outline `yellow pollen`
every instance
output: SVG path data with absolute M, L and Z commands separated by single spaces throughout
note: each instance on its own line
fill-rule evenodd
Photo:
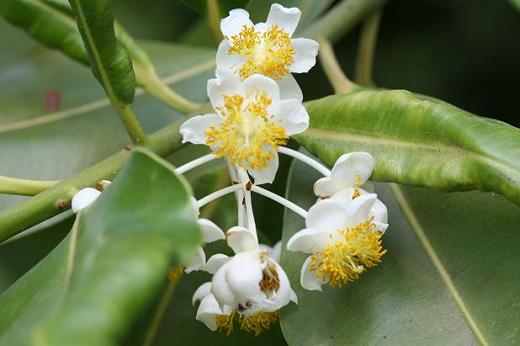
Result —
M 349 282 L 356 280 L 360 274 L 364 272 L 366 268 L 371 268 L 380 263 L 382 257 L 386 252 L 381 245 L 381 241 L 382 233 L 376 230 L 371 218 L 353 228 L 346 228 L 338 231 L 340 238 L 335 242 L 329 245 L 321 252 L 313 254 L 311 258 L 310 269 L 315 272 L 318 277 L 328 282 L 331 287 L 340 287 Z
M 254 74 L 261 74 L 279 80 L 291 72 L 288 67 L 295 61 L 295 51 L 288 33 L 277 25 L 272 25 L 263 33 L 257 32 L 253 26 L 248 27 L 244 25 L 242 29 L 239 33 L 228 38 L 231 42 L 231 46 L 228 50 L 228 55 L 241 55 L 247 58 L 246 62 L 237 70 L 242 80 L 243 80 Z
M 249 316 L 238 314 L 235 309 L 228 315 L 216 315 L 215 318 L 217 329 L 222 332 L 225 331 L 228 336 L 234 331 L 234 321 L 237 321 L 241 329 L 247 332 L 252 332 L 257 337 L 262 331 L 266 331 L 270 329 L 272 325 L 278 321 L 279 314 L 278 311 L 270 312 L 259 312 Z
M 263 276 L 262 279 L 259 283 L 261 289 L 266 295 L 270 295 L 277 292 L 280 287 L 280 280 L 277 272 L 276 267 L 270 260 L 265 268 L 262 273 Z
M 218 157 L 226 157 L 235 165 L 248 169 L 264 169 L 274 157 L 275 153 L 280 145 L 284 145 L 289 140 L 284 128 L 273 123 L 272 116 L 267 109 L 272 101 L 265 92 L 251 93 L 246 96 L 238 95 L 223 95 L 224 101 L 223 105 L 216 107 L 220 114 L 224 117 L 224 121 L 217 125 L 213 125 L 206 130 L 206 144 L 217 147 L 213 152 Z

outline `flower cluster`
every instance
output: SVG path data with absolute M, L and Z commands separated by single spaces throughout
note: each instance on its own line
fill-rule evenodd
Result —
M 209 219 L 198 219 L 204 243 L 225 240 L 235 255 L 216 254 L 207 259 L 203 249 L 199 247 L 184 265 L 184 272 L 202 270 L 212 274 L 212 279 L 198 288 L 193 296 L 193 304 L 199 303 L 196 318 L 212 330 L 220 330 L 230 335 L 236 326 L 256 335 L 277 323 L 279 310 L 291 302 L 298 304 L 297 297 L 279 261 L 282 246 L 280 241 L 272 248 L 263 244 L 259 244 L 251 200 L 251 193 L 261 194 L 281 204 L 305 218 L 306 228 L 295 233 L 287 242 L 285 249 L 309 254 L 301 269 L 300 284 L 306 290 L 321 290 L 324 284 L 334 287 L 340 287 L 358 278 L 364 271 L 377 265 L 386 251 L 382 248 L 381 239 L 388 226 L 387 209 L 377 196 L 363 189 L 374 168 L 374 159 L 369 153 L 355 152 L 342 155 L 330 170 L 314 159 L 284 146 L 292 135 L 305 131 L 309 125 L 309 117 L 302 103 L 303 95 L 292 74 L 306 72 L 315 65 L 319 47 L 318 42 L 303 38 L 292 38 L 301 14 L 298 8 L 286 8 L 278 4 L 273 4 L 265 23 L 252 24 L 247 11 L 240 9 L 233 10 L 220 22 L 224 39 L 218 47 L 215 77 L 207 82 L 207 93 L 213 109 L 212 113 L 190 117 L 180 128 L 184 142 L 207 145 L 212 152 L 175 169 L 180 174 L 214 159 L 226 159 L 233 184 L 192 203 L 196 209 L 226 194 L 235 193 L 237 200 L 238 225 L 225 232 Z M 278 153 L 303 161 L 323 175 L 313 186 L 317 201 L 308 211 L 258 185 L 274 182 L 278 168 Z M 76 212 L 90 203 L 100 194 L 95 189 L 84 189 L 74 197 L 73 206 Z

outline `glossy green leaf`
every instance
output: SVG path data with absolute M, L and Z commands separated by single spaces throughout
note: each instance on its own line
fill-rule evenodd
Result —
M 130 103 L 134 100 L 135 86 L 135 77 L 130 57 L 127 51 L 116 39 L 114 29 L 114 19 L 111 6 L 111 2 L 107 0 L 86 1 L 82 0 L 70 0 L 69 2 L 75 15 L 77 24 L 85 46 L 93 72 L 96 77 L 104 88 L 110 100 L 117 100 L 124 104 Z
M 211 8 L 215 6 L 221 18 L 226 17 L 229 11 L 233 9 L 241 8 L 245 8 L 250 0 L 179 0 L 184 4 L 188 6 L 198 12 L 202 17 L 207 17 L 209 12 L 213 9 Z
M 498 192 L 520 205 L 520 130 L 500 121 L 476 116 L 436 99 L 420 96 L 407 91 L 381 91 L 365 90 L 342 96 L 333 96 L 306 103 L 311 117 L 310 129 L 295 137 L 304 147 L 330 165 L 344 152 L 362 150 L 370 153 L 377 159 L 373 179 L 379 181 L 387 181 L 446 190 L 470 190 L 475 189 Z
M 111 185 L 94 204 L 78 216 L 70 234 L 55 250 L 0 297 L 0 345 L 40 344 L 63 345 L 113 345 L 122 337 L 135 317 L 159 288 L 167 270 L 175 258 L 182 260 L 191 255 L 201 239 L 186 183 L 173 172 L 173 167 L 153 154 L 142 151 L 136 151 Z
M 288 306 L 282 310 L 281 321 L 283 333 L 288 343 L 292 345 L 443 345 L 476 345 L 480 343 L 492 345 L 513 345 L 520 341 L 518 326 L 520 286 L 520 274 L 517 269 L 520 265 L 518 225 L 520 221 L 519 208 L 499 195 L 478 192 L 446 193 L 403 186 L 376 184 L 376 192 L 389 209 L 390 226 L 383 238 L 383 245 L 388 251 L 380 265 L 367 271 L 357 280 L 341 288 L 324 287 L 323 292 L 304 291 L 299 284 L 300 269 L 305 259 L 305 254 L 283 251 L 281 263 L 288 274 L 299 298 L 299 306 Z M 305 208 L 311 206 L 316 200 L 312 193 L 313 182 L 320 177 L 299 163 L 293 165 L 287 197 Z M 303 219 L 287 211 L 283 235 L 284 245 L 295 232 L 304 227 Z

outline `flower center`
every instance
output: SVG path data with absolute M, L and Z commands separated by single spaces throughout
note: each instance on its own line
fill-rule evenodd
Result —
M 269 330 L 273 324 L 275 324 L 278 320 L 279 315 L 278 311 L 268 312 L 259 312 L 249 316 L 237 313 L 235 309 L 228 315 L 216 315 L 215 320 L 218 331 L 225 331 L 228 336 L 232 334 L 234 327 L 234 321 L 237 321 L 241 329 L 247 332 L 253 332 L 255 336 L 259 335 L 263 331 Z
M 272 25 L 263 33 L 257 32 L 253 26 L 248 27 L 244 25 L 242 29 L 239 33 L 228 38 L 231 42 L 231 46 L 228 50 L 228 54 L 233 55 L 241 55 L 247 58 L 246 62 L 237 70 L 242 80 L 243 80 L 254 74 L 261 74 L 278 80 L 290 73 L 289 66 L 295 61 L 295 51 L 292 45 L 290 37 L 288 33 L 277 25 Z
M 386 252 L 381 245 L 381 241 L 382 233 L 375 230 L 375 227 L 371 219 L 360 224 L 355 227 L 338 230 L 339 238 L 337 241 L 325 247 L 323 251 L 312 255 L 311 260 L 310 269 L 315 272 L 318 277 L 328 282 L 333 287 L 340 287 L 358 278 L 361 273 L 367 268 L 375 267 L 380 262 L 381 258 Z
M 272 116 L 267 109 L 271 105 L 271 100 L 265 92 L 251 93 L 246 96 L 238 95 L 224 95 L 224 104 L 216 108 L 224 118 L 223 122 L 217 125 L 212 125 L 206 132 L 206 143 L 210 146 L 215 146 L 213 153 L 218 157 L 227 157 L 233 165 L 237 165 L 243 168 L 262 169 L 268 166 L 279 146 L 285 144 L 288 138 L 284 128 L 273 123 Z
M 277 272 L 276 266 L 269 260 L 266 266 L 262 273 L 262 278 L 259 284 L 262 291 L 269 297 L 273 296 L 280 288 L 280 281 L 279 276 Z

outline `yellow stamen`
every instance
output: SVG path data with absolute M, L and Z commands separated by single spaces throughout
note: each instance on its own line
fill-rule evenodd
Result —
M 234 310 L 228 315 L 216 315 L 215 318 L 217 329 L 219 332 L 225 331 L 228 336 L 233 332 L 234 326 L 233 319 L 234 321 L 236 314 L 237 316 L 236 310 Z
M 270 26 L 265 32 L 261 33 L 257 32 L 253 26 L 249 27 L 244 25 L 242 29 L 239 33 L 228 38 L 231 42 L 231 46 L 228 50 L 228 54 L 233 55 L 241 55 L 247 58 L 246 62 L 237 70 L 242 80 L 243 80 L 256 73 L 264 75 L 278 80 L 290 73 L 288 67 L 294 62 L 295 56 L 295 51 L 288 33 L 277 25 Z
M 277 272 L 276 267 L 270 260 L 265 268 L 262 273 L 263 276 L 262 279 L 259 283 L 261 289 L 266 295 L 270 295 L 277 292 L 280 287 L 280 281 L 279 276 Z
M 338 231 L 340 238 L 335 242 L 325 247 L 323 251 L 319 253 L 313 254 L 311 258 L 310 269 L 315 272 L 318 277 L 328 282 L 333 287 L 340 287 L 358 278 L 361 273 L 367 268 L 371 268 L 380 263 L 382 257 L 386 252 L 381 245 L 381 241 L 382 233 L 375 230 L 375 226 L 371 219 L 351 228 L 346 228 Z
M 266 92 L 250 93 L 246 96 L 238 95 L 224 95 L 224 104 L 216 108 L 225 120 L 221 123 L 210 127 L 206 132 L 206 144 L 218 147 L 213 153 L 218 157 L 226 157 L 235 165 L 248 169 L 264 169 L 274 157 L 275 153 L 280 145 L 284 145 L 289 140 L 284 128 L 273 123 L 272 116 L 267 109 L 272 102 Z
M 272 325 L 278 321 L 279 314 L 278 311 L 270 312 L 259 312 L 249 316 L 238 314 L 235 309 L 228 315 L 216 315 L 215 319 L 218 331 L 225 331 L 228 336 L 233 332 L 235 319 L 237 321 L 241 329 L 247 332 L 253 332 L 255 336 L 259 335 L 262 331 L 266 331 L 270 329 Z

